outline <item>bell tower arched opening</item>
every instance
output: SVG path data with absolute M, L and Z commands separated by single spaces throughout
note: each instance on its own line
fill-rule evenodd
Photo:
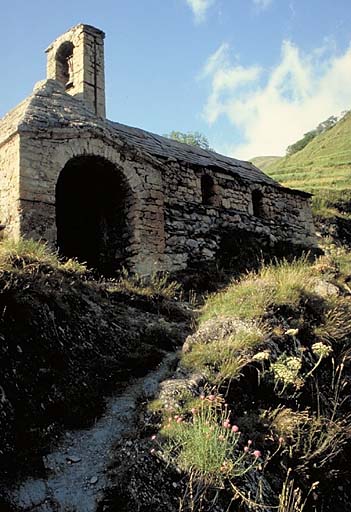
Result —
M 73 257 L 106 275 L 111 275 L 123 265 L 126 259 L 128 246 L 130 241 L 131 229 L 127 221 L 127 215 L 131 202 L 131 193 L 123 175 L 112 163 L 100 157 L 90 156 L 81 156 L 69 160 L 59 175 L 56 187 L 56 210 L 57 244 L 60 255 L 69 258 Z
M 66 90 L 73 87 L 73 53 L 74 47 L 72 42 L 68 41 L 62 43 L 58 49 L 55 56 L 56 60 L 56 79 L 62 83 L 65 86 Z

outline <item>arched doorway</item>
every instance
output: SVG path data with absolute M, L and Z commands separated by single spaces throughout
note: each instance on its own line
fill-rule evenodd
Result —
M 121 172 L 110 162 L 100 157 L 90 156 L 82 156 L 71 159 L 64 167 L 59 176 L 56 187 L 56 209 L 57 243 L 60 254 L 65 257 L 74 257 L 105 274 L 111 274 L 122 265 L 126 257 L 126 251 L 130 237 L 130 232 L 126 216 L 131 200 L 130 191 Z

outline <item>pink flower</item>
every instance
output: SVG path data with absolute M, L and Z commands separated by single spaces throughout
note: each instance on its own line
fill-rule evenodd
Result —
M 233 425 L 232 428 L 232 432 L 237 433 L 239 432 L 239 427 L 237 425 Z
M 226 419 L 223 423 L 223 427 L 226 428 L 230 428 L 230 423 L 229 419 Z
M 249 447 L 247 446 L 245 446 L 243 450 L 244 450 L 245 454 L 246 453 L 249 451 Z
M 253 453 L 254 457 L 258 458 L 261 457 L 262 454 L 261 453 L 259 450 L 255 450 Z
M 279 444 L 283 444 L 284 442 L 284 438 L 283 437 L 279 437 L 278 442 L 279 440 Z
M 198 409 L 192 408 L 191 410 L 192 414 L 196 414 L 197 410 Z
M 205 399 L 205 395 L 201 394 L 200 397 L 201 400 L 204 400 Z
M 213 401 L 216 399 L 216 396 L 212 394 L 208 396 L 208 400 Z
M 251 446 L 253 442 L 252 440 L 248 440 L 248 443 L 247 441 L 248 446 Z
M 176 421 L 177 423 L 181 423 L 183 420 L 183 418 L 179 417 L 178 417 Z
M 151 438 L 151 440 L 155 440 L 156 439 L 156 435 L 152 435 Z

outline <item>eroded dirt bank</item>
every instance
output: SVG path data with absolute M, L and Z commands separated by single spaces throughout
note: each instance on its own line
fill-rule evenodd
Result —
M 70 444 L 73 438 L 69 436 L 63 441 L 64 450 L 74 446 L 82 451 L 90 444 L 94 444 L 94 435 L 102 445 L 95 449 L 101 454 L 105 442 L 111 442 L 107 426 L 118 431 L 125 428 L 124 415 L 135 413 L 138 388 L 143 395 L 147 381 L 151 385 L 153 375 L 129 388 L 134 379 L 143 377 L 176 350 L 188 333 L 192 315 L 189 310 L 166 297 L 162 289 L 137 291 L 131 290 L 112 282 L 97 281 L 79 267 L 59 264 L 50 258 L 38 260 L 32 255 L 21 257 L 11 252 L 1 264 L 0 275 L 0 464 L 0 511 L 8 509 L 7 491 L 13 482 L 24 482 L 29 474 L 36 481 L 38 496 L 47 484 L 40 483 L 43 475 L 51 466 L 56 467 L 70 454 L 53 455 L 53 449 L 63 432 L 78 428 L 88 429 L 79 438 L 78 445 Z M 91 448 L 89 461 L 93 465 L 95 448 Z M 115 396 L 116 401 L 106 403 L 104 397 Z M 76 469 L 85 465 L 71 462 L 71 467 Z

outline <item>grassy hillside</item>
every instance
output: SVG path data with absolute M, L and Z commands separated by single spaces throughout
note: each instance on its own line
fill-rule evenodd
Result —
M 257 156 L 259 157 L 255 157 L 250 160 L 254 165 L 263 170 L 264 170 L 273 164 L 282 159 L 282 157 L 276 156 Z
M 341 211 L 350 211 L 350 207 L 347 203 L 351 202 L 351 112 L 344 117 L 333 128 L 319 135 L 314 139 L 302 150 L 290 156 L 274 161 L 265 168 L 265 172 L 278 181 L 288 187 L 302 189 L 315 194 L 314 201 L 314 207 L 315 213 L 325 216 L 330 216 Z

